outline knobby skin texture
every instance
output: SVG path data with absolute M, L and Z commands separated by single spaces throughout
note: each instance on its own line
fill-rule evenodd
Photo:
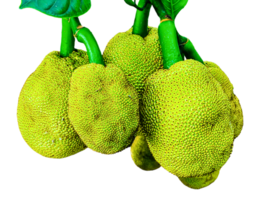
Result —
M 163 63 L 161 47 L 159 41 L 158 32 L 157 28 L 153 28 L 149 27 L 148 34 L 145 38 L 140 37 L 142 36 L 132 34 L 132 28 L 126 32 L 119 33 L 113 38 L 108 43 L 103 55 L 106 64 L 114 64 L 122 70 L 130 84 L 132 84 L 137 91 L 140 99 L 144 88 L 144 83 L 147 77 L 153 73 L 160 68 L 163 68 Z
M 25 83 L 20 94 L 17 113 L 19 127 L 23 137 L 30 147 L 41 155 L 52 158 L 63 158 L 79 152 L 86 148 L 85 144 L 81 140 L 72 126 L 68 117 L 68 96 L 70 88 L 70 79 L 74 70 L 80 66 L 88 63 L 88 57 L 85 51 L 74 51 L 69 57 L 61 58 L 59 52 L 52 52 L 47 55 L 35 72 L 31 74 Z
M 89 64 L 81 67 L 74 71 L 71 81 L 71 89 L 69 95 L 69 117 L 75 129 L 81 138 L 88 147 L 98 152 L 106 154 L 112 154 L 123 150 L 129 146 L 132 142 L 139 123 L 139 104 L 138 95 L 134 88 L 127 81 L 123 73 L 120 69 L 113 65 L 104 66 L 99 64 Z
M 227 161 L 232 151 L 234 135 L 234 131 L 231 122 L 231 105 L 221 86 L 213 77 L 205 66 L 197 61 L 191 60 L 187 60 L 176 63 L 168 70 L 160 70 L 151 75 L 147 80 L 144 94 L 140 104 L 141 114 L 141 124 L 147 136 L 147 141 L 152 154 L 160 165 L 170 172 L 180 177 L 196 177 L 204 175 L 220 169 Z

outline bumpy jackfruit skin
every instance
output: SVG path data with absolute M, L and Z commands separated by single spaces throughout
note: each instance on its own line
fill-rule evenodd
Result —
M 168 70 L 159 70 L 153 74 L 147 79 L 144 93 L 140 104 L 141 116 L 141 124 L 147 136 L 146 138 L 150 149 L 157 162 L 165 169 L 179 177 L 196 177 L 210 173 L 221 168 L 229 158 L 232 151 L 234 135 L 230 114 L 231 107 L 228 99 L 220 85 L 212 76 L 204 65 L 194 60 L 187 60 L 176 63 Z
M 69 117 L 75 129 L 81 138 L 88 147 L 93 150 L 105 154 L 112 154 L 123 150 L 129 146 L 133 142 L 135 133 L 139 124 L 139 104 L 138 95 L 134 88 L 128 82 L 120 69 L 113 65 L 108 65 L 107 67 L 97 64 L 87 64 L 89 65 L 82 66 L 75 70 L 71 79 L 71 89 L 69 95 Z
M 231 106 L 231 113 L 232 119 L 231 117 L 232 124 L 234 128 L 234 138 L 236 139 L 240 134 L 242 130 L 243 126 L 243 114 L 241 106 L 239 100 L 235 94 L 232 96 L 230 100 Z
M 218 177 L 220 170 L 218 170 L 208 174 L 198 177 L 191 177 L 183 178 L 179 178 L 182 183 L 188 187 L 195 189 L 200 189 L 208 186 L 214 182 Z
M 163 61 L 161 47 L 159 41 L 158 32 L 157 28 L 153 28 L 149 27 L 148 34 L 145 38 L 140 37 L 142 36 L 132 34 L 132 28 L 126 32 L 119 33 L 110 40 L 103 54 L 104 60 L 106 64 L 114 64 L 122 70 L 130 84 L 132 84 L 137 91 L 140 99 L 143 92 L 144 87 L 144 83 L 147 77 L 153 73 L 157 70 L 163 67 Z
M 54 51 L 47 55 L 37 69 L 29 77 L 26 81 L 20 93 L 17 113 L 19 128 L 24 139 L 31 148 L 38 153 L 46 157 L 55 158 L 63 158 L 77 153 L 85 149 L 86 145 L 81 140 L 72 126 L 68 117 L 68 96 L 70 88 L 70 79 L 74 70 L 76 68 L 89 62 L 86 52 L 79 50 L 71 53 L 69 57 L 61 58 L 59 52 Z
M 209 61 L 205 62 L 206 67 L 208 68 L 210 72 L 213 76 L 221 85 L 231 104 L 231 120 L 234 130 L 234 137 L 237 138 L 241 132 L 242 131 L 243 123 L 243 114 L 241 106 L 239 100 L 233 91 L 234 88 L 227 75 L 223 72 L 219 66 L 212 62 L 207 62 Z
M 136 137 L 131 147 L 131 156 L 135 164 L 140 168 L 146 171 L 149 171 L 158 169 L 160 166 L 160 164 L 156 161 L 151 153 L 147 143 L 146 140 L 145 136 L 141 136 L 144 135 L 140 132 L 142 132 L 142 129 L 139 125 L 139 129 Z
M 210 72 L 213 76 L 221 85 L 225 93 L 228 97 L 230 99 L 233 93 L 233 90 L 234 88 L 232 84 L 226 74 L 221 70 L 219 66 L 212 62 L 207 61 L 206 60 L 205 65 L 209 70 Z

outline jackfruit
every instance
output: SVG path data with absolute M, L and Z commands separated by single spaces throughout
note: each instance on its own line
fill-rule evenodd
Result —
M 208 174 L 198 177 L 191 177 L 183 178 L 179 178 L 182 183 L 188 187 L 195 189 L 200 189 L 208 186 L 214 182 L 218 177 L 220 170 L 218 170 Z
M 86 146 L 79 137 L 72 126 L 68 117 L 68 96 L 70 88 L 70 79 L 74 70 L 80 66 L 88 63 L 88 57 L 85 51 L 78 50 L 71 53 L 69 57 L 61 58 L 59 52 L 54 51 L 47 55 L 37 69 L 29 77 L 26 81 L 21 91 L 19 98 L 17 113 L 19 128 L 24 139 L 31 148 L 38 153 L 46 157 L 55 158 L 63 158 L 74 154 L 84 150 Z
M 205 65 L 216 80 L 219 82 L 223 89 L 225 93 L 228 97 L 228 99 L 230 99 L 233 93 L 233 90 L 234 88 L 228 77 L 226 75 L 220 68 L 219 66 L 212 62 L 205 61 L 207 62 L 204 63 Z
M 155 159 L 160 165 L 171 173 L 179 177 L 198 177 L 220 169 L 227 161 L 232 151 L 234 135 L 234 131 L 231 122 L 231 105 L 221 86 L 213 77 L 205 66 L 198 61 L 190 60 L 181 61 L 173 65 L 169 70 L 163 69 L 159 70 L 147 78 L 145 89 L 142 100 L 140 101 L 141 119 L 141 125 L 147 135 L 146 138 L 150 149 Z
M 209 69 L 210 72 L 213 76 L 221 85 L 231 104 L 231 120 L 234 130 L 234 136 L 235 138 L 238 137 L 242 130 L 243 124 L 243 114 L 241 106 L 239 100 L 233 91 L 234 88 L 232 84 L 227 76 L 221 69 L 219 66 L 212 62 L 205 62 L 205 66 Z
M 122 70 L 130 84 L 132 84 L 138 93 L 140 99 L 144 88 L 144 83 L 147 77 L 153 73 L 160 68 L 163 68 L 163 61 L 161 48 L 158 35 L 158 29 L 150 27 L 148 29 L 148 35 L 144 38 L 138 35 L 132 34 L 132 28 L 126 32 L 119 33 L 111 39 L 107 45 L 105 50 L 103 54 L 104 61 L 106 64 L 114 64 Z
M 135 164 L 140 168 L 147 171 L 159 169 L 160 165 L 154 158 L 150 151 L 144 135 L 143 135 L 141 126 L 139 126 L 138 132 L 132 145 L 131 146 L 131 156 Z
M 239 100 L 235 94 L 233 94 L 230 100 L 231 106 L 231 113 L 232 111 L 231 118 L 232 124 L 234 128 L 234 139 L 236 139 L 240 134 L 242 130 L 243 126 L 243 114 L 241 106 Z
M 69 95 L 69 117 L 75 129 L 81 138 L 88 147 L 93 150 L 105 154 L 112 154 L 123 150 L 129 146 L 133 142 L 135 133 L 139 124 L 139 104 L 138 95 L 134 88 L 127 81 L 122 71 L 114 65 L 108 65 L 105 67 L 99 64 L 90 64 L 79 67 L 73 74 L 71 80 L 71 89 Z

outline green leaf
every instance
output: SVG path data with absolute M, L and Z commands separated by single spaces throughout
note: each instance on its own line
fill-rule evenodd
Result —
M 188 0 L 161 0 L 161 1 L 163 5 L 166 10 L 167 14 L 173 18 L 171 19 L 175 19 L 179 12 L 185 7 L 188 2 Z
M 84 14 L 90 9 L 91 5 L 91 0 L 22 0 L 20 7 L 20 9 L 27 8 L 32 8 L 37 10 L 43 13 L 51 16 L 60 18 L 77 17 Z

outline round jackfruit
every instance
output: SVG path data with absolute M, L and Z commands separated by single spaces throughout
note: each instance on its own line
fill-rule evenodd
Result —
M 77 134 L 72 126 L 68 117 L 68 96 L 70 88 L 70 79 L 75 68 L 88 63 L 88 57 L 85 51 L 78 50 L 71 53 L 69 57 L 61 58 L 59 52 L 52 52 L 48 54 L 36 70 L 36 71 L 31 74 L 25 83 L 20 94 L 17 113 L 19 128 L 24 139 L 31 148 L 43 156 L 53 158 L 63 158 L 79 152 L 85 149 L 86 147 Z
M 221 85 L 224 91 L 228 97 L 231 104 L 231 118 L 232 124 L 234 128 L 234 136 L 235 138 L 238 137 L 242 130 L 243 124 L 243 114 L 241 106 L 239 100 L 233 91 L 234 88 L 226 74 L 222 71 L 220 67 L 214 63 L 210 62 L 205 62 L 206 67 L 208 68 L 210 72 L 213 76 Z
M 122 70 L 130 84 L 132 84 L 138 93 L 140 99 L 144 88 L 144 83 L 147 77 L 153 73 L 160 68 L 163 68 L 163 61 L 161 48 L 158 35 L 158 29 L 149 27 L 148 31 L 148 35 L 144 38 L 138 35 L 132 34 L 132 28 L 126 32 L 119 33 L 109 41 L 103 55 L 104 60 L 106 64 L 114 64 Z
M 108 65 L 107 67 L 97 64 L 87 64 L 89 65 L 82 66 L 75 70 L 71 79 L 71 89 L 69 95 L 69 117 L 75 129 L 81 138 L 88 147 L 93 150 L 105 154 L 112 154 L 123 150 L 129 146 L 133 141 L 135 133 L 139 124 L 139 104 L 138 95 L 134 88 L 128 83 L 122 71 L 114 65 Z
M 134 162 L 138 167 L 142 169 L 147 171 L 159 169 L 160 165 L 154 158 L 149 149 L 145 136 L 143 136 L 141 127 L 139 127 L 139 129 L 134 141 L 131 147 L 131 155 Z
M 209 174 L 204 175 L 199 177 L 191 177 L 183 178 L 179 178 L 182 183 L 188 187 L 195 189 L 200 189 L 208 186 L 214 182 L 218 177 L 220 169 Z
M 230 113 L 231 107 L 228 99 L 220 85 L 212 76 L 204 65 L 194 60 L 187 60 L 176 63 L 168 70 L 163 69 L 156 72 L 147 79 L 144 93 L 140 104 L 141 116 L 141 124 L 147 136 L 146 138 L 150 149 L 157 162 L 165 169 L 179 177 L 196 177 L 213 172 L 221 168 L 229 158 L 232 151 L 234 135 L 234 131 L 232 126 Z

